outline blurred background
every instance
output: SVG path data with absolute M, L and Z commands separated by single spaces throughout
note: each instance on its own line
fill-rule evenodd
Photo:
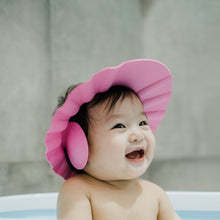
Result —
M 50 127 L 51 116 L 56 104 L 57 97 L 71 84 L 86 81 L 96 72 L 107 66 L 115 66 L 126 60 L 140 58 L 149 58 L 158 60 L 167 65 L 173 75 L 173 95 L 164 119 L 155 133 L 157 144 L 155 157 L 150 167 L 143 177 L 158 184 L 166 190 L 220 191 L 220 131 L 219 127 L 220 121 L 220 27 L 220 0 L 92 0 L 0 0 L 0 92 L 1 96 L 0 107 L 0 196 L 6 195 L 41 192 L 57 192 L 64 181 L 52 172 L 45 158 L 45 149 L 44 140 L 46 132 Z

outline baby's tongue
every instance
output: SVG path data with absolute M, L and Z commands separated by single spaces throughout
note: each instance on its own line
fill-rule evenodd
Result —
M 129 159 L 136 159 L 141 157 L 140 151 L 134 151 L 130 153 L 125 156 Z

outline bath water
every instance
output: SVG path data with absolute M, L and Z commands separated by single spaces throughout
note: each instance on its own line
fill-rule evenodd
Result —
M 56 218 L 56 210 L 52 209 L 41 209 L 37 210 L 25 210 L 15 211 L 1 212 L 0 215 L 0 220 L 24 219 L 25 220 L 29 219 L 34 220 L 55 220 Z M 182 220 L 220 220 L 220 211 L 177 211 L 178 215 L 180 216 Z

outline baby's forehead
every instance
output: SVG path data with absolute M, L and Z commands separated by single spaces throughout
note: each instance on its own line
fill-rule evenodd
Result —
M 133 109 L 137 109 L 135 110 L 142 113 L 144 112 L 143 107 L 143 106 L 140 100 L 135 94 L 131 94 L 131 95 L 123 97 L 121 97 L 115 102 L 109 98 L 108 98 L 103 102 L 93 106 L 92 107 L 88 109 L 88 112 L 89 118 L 92 118 L 96 120 L 103 119 L 115 118 L 120 117 L 126 116 L 127 111 L 132 108 Z

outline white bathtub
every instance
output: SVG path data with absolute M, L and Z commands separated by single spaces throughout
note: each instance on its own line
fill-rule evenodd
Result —
M 191 191 L 193 192 L 185 191 L 169 191 L 167 192 L 171 200 L 175 210 L 186 210 L 211 211 L 220 211 L 220 192 L 199 192 Z
M 0 197 L 0 220 L 7 219 L 9 220 L 14 219 L 55 219 L 56 213 L 56 202 L 58 194 L 56 193 L 44 193 L 40 194 L 29 194 Z M 215 213 L 214 217 L 200 218 L 192 218 L 194 217 L 182 218 L 185 219 L 211 219 L 220 220 L 220 192 L 188 192 L 174 191 L 170 191 L 166 193 L 168 194 L 173 204 L 174 209 L 178 211 L 182 216 L 185 211 L 202 211 L 202 216 L 209 215 L 209 217 L 211 212 Z

